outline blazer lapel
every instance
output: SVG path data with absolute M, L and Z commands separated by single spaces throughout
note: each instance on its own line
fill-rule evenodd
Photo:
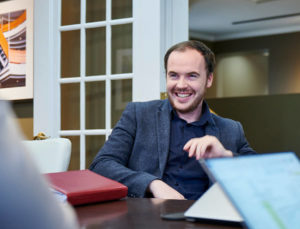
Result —
M 209 135 L 214 136 L 219 139 L 220 139 L 220 135 L 219 130 L 216 125 L 212 117 L 211 115 L 208 125 L 206 125 L 205 130 L 205 135 Z
M 159 178 L 162 178 L 163 174 L 167 161 L 169 151 L 170 131 L 170 113 L 168 107 L 168 103 L 167 101 L 163 103 L 163 105 L 158 109 L 157 114 L 156 120 L 157 140 L 158 144 L 159 162 L 160 173 L 161 177 Z

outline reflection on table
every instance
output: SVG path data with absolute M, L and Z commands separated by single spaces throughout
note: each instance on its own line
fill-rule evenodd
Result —
M 227 229 L 234 228 L 242 228 L 238 227 L 199 222 L 177 221 L 164 220 L 160 218 L 161 214 L 180 212 L 182 212 L 186 210 L 195 202 L 190 200 L 168 200 L 144 198 L 128 198 L 118 201 L 113 201 L 94 204 L 81 206 L 75 208 L 80 224 L 82 228 L 152 228 L 156 229 L 163 228 L 208 228 L 206 229 L 221 228 Z

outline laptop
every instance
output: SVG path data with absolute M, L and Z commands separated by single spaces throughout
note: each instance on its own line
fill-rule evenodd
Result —
M 243 219 L 224 192 L 220 186 L 216 181 L 188 210 L 184 212 L 184 219 L 191 221 L 200 221 L 210 223 L 215 223 L 233 225 L 240 225 L 243 223 Z
M 263 229 L 267 228 L 276 229 L 291 229 L 300 228 L 300 165 L 299 160 L 294 152 L 283 152 L 279 153 L 263 154 L 235 157 L 236 158 L 221 158 L 202 160 L 200 163 L 208 174 L 210 178 L 218 182 L 219 186 L 224 192 L 230 201 L 241 216 L 243 225 L 251 229 Z

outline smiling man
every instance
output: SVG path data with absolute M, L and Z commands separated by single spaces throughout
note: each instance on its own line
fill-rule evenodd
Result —
M 129 103 L 107 141 L 94 159 L 90 169 L 95 172 L 118 181 L 128 186 L 128 196 L 133 197 L 141 197 L 152 196 L 157 198 L 174 199 L 197 199 L 209 188 L 209 180 L 198 162 L 199 158 L 228 157 L 255 153 L 246 140 L 241 123 L 212 114 L 204 98 L 207 88 L 210 88 L 213 82 L 213 73 L 215 61 L 213 52 L 199 41 L 186 41 L 173 46 L 167 52 L 164 59 L 166 73 L 168 100 Z

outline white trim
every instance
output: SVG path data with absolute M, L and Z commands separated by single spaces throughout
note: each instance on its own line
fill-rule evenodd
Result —
M 133 71 L 134 75 L 133 80 L 133 101 L 146 101 L 160 98 L 160 92 L 165 91 L 165 78 L 163 58 L 166 51 L 170 46 L 181 41 L 188 40 L 188 1 L 176 0 L 166 0 L 162 1 L 158 0 L 133 0 L 133 13 L 135 22 L 133 28 Z
M 107 23 L 106 28 L 106 72 L 105 91 L 105 126 L 106 130 L 110 130 L 111 128 L 111 81 L 109 78 L 111 74 L 111 25 Z M 106 0 L 106 21 L 109 22 L 111 19 L 111 0 Z M 106 132 L 106 140 L 109 136 Z
M 85 29 L 93 28 L 104 27 L 107 25 L 119 25 L 133 23 L 133 18 L 125 18 L 123 19 L 118 19 L 105 21 L 97 22 L 93 22 L 77 24 L 67 25 L 60 26 L 59 29 L 61 31 L 65 31 L 78 30 L 82 28 L 87 28 Z
M 55 86 L 56 68 L 56 64 L 54 64 L 54 56 L 56 56 L 56 33 L 55 28 L 58 17 L 55 5 L 56 1 L 48 0 L 35 0 L 34 5 L 34 82 L 34 136 L 39 132 L 45 132 L 48 136 L 57 137 L 58 135 L 56 126 L 59 122 L 57 119 L 57 107 L 55 102 L 57 98 Z
M 176 0 L 164 0 L 161 10 L 162 19 L 161 28 L 161 60 L 160 67 L 161 71 L 160 80 L 160 92 L 166 92 L 166 84 L 164 64 L 164 56 L 167 50 L 173 45 L 180 42 L 188 40 L 188 20 L 189 22 L 188 14 L 189 10 L 188 5 L 188 1 Z
M 81 24 L 71 24 L 73 25 L 69 25 L 59 26 L 59 31 L 69 31 L 76 30 L 80 30 L 82 26 Z
M 54 20 L 53 27 L 54 32 L 53 39 L 53 45 L 54 43 L 52 61 L 54 69 L 53 80 L 53 92 L 54 110 L 55 114 L 54 119 L 55 117 L 54 123 L 52 123 L 55 129 L 55 133 L 58 138 L 58 132 L 61 127 L 61 85 L 57 83 L 60 78 L 61 72 L 61 53 L 60 49 L 61 45 L 61 32 L 59 31 L 59 27 L 62 20 L 61 16 L 62 12 L 61 1 L 59 0 L 54 0 L 53 9 L 54 12 L 58 12 L 55 14 L 51 16 L 56 17 L 56 20 Z
M 85 148 L 86 145 L 85 136 L 86 135 L 82 134 L 80 136 L 80 170 L 81 170 L 85 169 L 86 159 L 85 150 L 86 146 Z
M 134 19 L 133 21 L 133 18 L 125 18 L 121 19 L 110 20 L 107 22 L 111 25 L 119 25 L 133 23 Z
M 125 73 L 123 74 L 114 74 L 109 76 L 109 77 L 111 80 L 120 79 L 129 79 L 133 78 L 133 73 Z
M 79 77 L 72 77 L 68 78 L 59 78 L 58 81 L 60 84 L 75 83 L 79 83 L 83 80 Z
M 111 132 L 110 130 L 102 129 L 88 129 L 86 130 L 63 130 L 59 131 L 59 134 L 62 136 L 71 136 L 88 135 L 104 135 Z
M 104 27 L 108 24 L 107 23 L 106 21 L 103 21 L 99 22 L 91 22 L 84 24 L 84 26 L 86 29 L 95 28 Z
M 122 74 L 116 74 L 109 76 L 104 75 L 92 76 L 85 76 L 84 79 L 82 79 L 79 77 L 61 78 L 59 79 L 59 83 L 63 84 L 70 83 L 78 83 L 82 81 L 87 82 L 101 81 L 105 81 L 107 79 L 115 80 L 122 79 L 131 79 L 133 78 L 133 74 L 131 73 L 126 73 Z
M 133 92 L 132 96 L 134 101 L 145 101 L 155 99 L 159 99 L 160 95 L 160 65 L 161 61 L 160 48 L 160 32 L 161 16 L 160 14 L 161 0 L 133 0 L 133 17 L 135 22 L 133 24 L 133 71 L 134 75 L 132 84 Z
M 80 13 L 80 25 L 81 23 L 80 32 L 80 80 L 81 78 L 80 85 L 80 131 L 85 130 L 85 121 L 86 117 L 85 113 L 85 96 L 86 98 L 85 86 L 84 77 L 85 79 L 86 65 L 85 63 L 86 59 L 86 31 L 84 25 L 85 25 L 86 13 L 86 0 L 81 0 Z M 80 134 L 80 169 L 85 169 L 86 159 L 85 149 L 86 147 L 84 134 Z

